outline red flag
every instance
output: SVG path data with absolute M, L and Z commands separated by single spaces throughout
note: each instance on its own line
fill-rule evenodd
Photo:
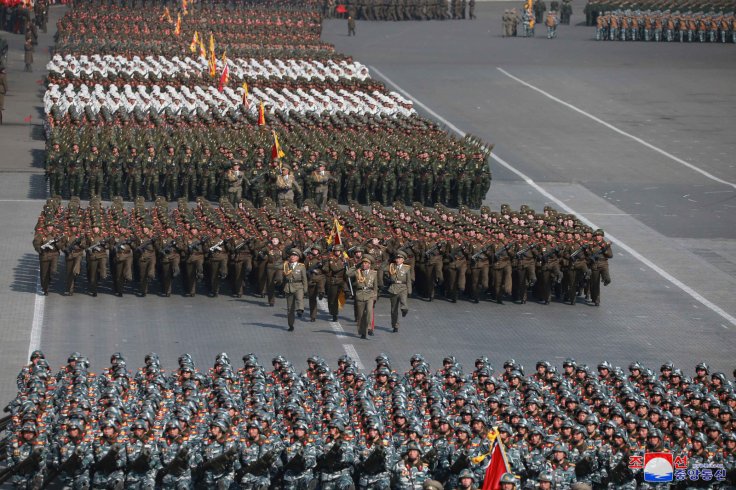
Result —
M 348 12 L 346 5 L 340 4 L 338 6 L 337 4 L 336 10 L 335 8 L 336 13 L 344 14 Z
M 274 143 L 272 147 L 272 160 L 280 159 L 284 157 L 286 153 L 282 149 L 279 142 L 277 134 L 276 134 L 275 130 L 271 132 L 273 133 Z
M 219 92 L 223 92 L 224 88 L 227 84 L 229 80 L 229 65 L 225 64 L 219 81 L 218 90 Z
M 30 123 L 32 119 L 32 115 L 27 115 L 29 116 L 25 117 L 23 121 L 26 123 Z
M 499 438 L 497 438 L 492 449 L 490 457 L 490 461 L 486 471 L 483 483 L 482 490 L 500 490 L 500 485 L 499 481 L 504 473 L 510 473 L 511 471 L 505 456 L 502 443 Z

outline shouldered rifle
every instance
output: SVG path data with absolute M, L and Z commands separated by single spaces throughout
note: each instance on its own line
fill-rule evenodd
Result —
M 468 456 L 466 451 L 462 451 L 461 454 L 455 462 L 451 466 L 449 471 L 453 474 L 458 474 L 464 469 L 469 467 L 470 463 Z
M 102 248 L 106 241 L 106 239 L 102 239 L 95 244 L 87 248 L 85 251 L 89 251 L 90 250 L 93 252 L 97 252 L 101 251 L 101 246 Z
M 307 273 L 310 274 L 314 272 L 319 269 L 321 269 L 324 265 L 324 261 L 322 260 L 308 270 Z
M 217 251 L 222 251 L 222 247 L 221 247 L 224 242 L 222 239 L 213 245 L 209 247 L 208 251 L 211 255 L 212 254 Z
M 480 259 L 481 255 L 488 251 L 492 246 L 494 244 L 491 242 L 482 247 L 481 250 L 471 256 L 471 261 L 475 262 L 476 261 Z
M 53 245 L 59 240 L 60 240 L 61 236 L 57 236 L 46 242 L 40 247 L 43 250 L 49 249 L 53 249 Z
M 182 446 L 178 451 L 172 461 L 157 472 L 156 481 L 160 484 L 165 476 L 169 474 L 176 477 L 180 476 L 187 470 L 189 463 L 188 459 L 189 453 L 189 448 L 186 446 Z
M 15 465 L 9 467 L 0 472 L 0 485 L 13 476 L 19 474 L 25 474 L 37 471 L 40 461 L 41 463 L 43 451 L 41 447 L 36 447 L 26 459 Z
M 68 459 L 59 465 L 57 469 L 51 471 L 45 480 L 42 488 L 45 488 L 62 473 L 73 473 L 81 466 L 82 460 L 81 454 L 82 450 L 78 447 Z
M 496 260 L 500 259 L 501 256 L 504 251 L 508 252 L 509 248 L 511 248 L 516 243 L 515 241 L 503 245 L 503 247 L 496 251 L 494 255 L 494 259 Z
M 234 248 L 234 252 L 235 250 L 236 252 L 246 245 L 252 242 L 252 238 L 250 239 L 244 240 Z
M 290 459 L 288 459 L 288 454 L 285 449 L 282 454 L 282 461 L 284 461 L 284 470 L 288 471 L 290 470 L 294 472 L 299 473 L 303 472 L 306 467 L 306 462 L 303 453 L 303 449 L 301 449 Z
M 400 247 L 398 251 L 402 252 L 406 252 L 410 249 L 416 244 L 416 240 L 413 240 L 408 242 L 401 247 Z
M 426 251 L 424 253 L 425 258 L 428 258 L 433 255 L 435 251 L 437 251 L 446 244 L 445 243 L 444 241 L 439 241 L 441 242 L 438 242 L 432 247 Z
M 188 251 L 191 252 L 198 246 L 201 245 L 201 240 L 195 240 L 188 245 Z
M 329 451 L 317 458 L 317 464 L 316 469 L 321 472 L 330 473 L 335 471 L 341 459 L 341 448 L 340 441 L 335 441 Z
M 151 461 L 152 453 L 151 449 L 147 448 L 143 448 L 141 452 L 137 458 L 129 465 L 129 470 L 139 473 L 143 473 L 149 470 Z
M 217 473 L 223 472 L 229 464 L 233 462 L 236 456 L 236 449 L 232 447 L 218 456 L 210 460 L 204 462 L 197 467 L 195 471 L 196 475 L 202 475 L 207 471 L 211 471 Z
M 600 250 L 596 252 L 589 257 L 589 261 L 592 263 L 594 262 L 601 256 L 605 253 L 610 245 L 609 243 L 604 243 L 604 245 L 600 247 Z
M 278 451 L 275 449 L 271 449 L 258 459 L 246 465 L 243 465 L 236 475 L 236 480 L 239 481 L 247 474 L 260 475 L 266 473 L 275 461 L 278 456 Z
M 174 248 L 176 244 L 176 238 L 175 238 L 171 240 L 164 246 L 163 251 L 164 254 L 168 254 L 171 253 Z
M 367 474 L 374 475 L 379 473 L 385 471 L 385 451 L 383 446 L 379 445 L 366 459 L 361 466 L 361 470 Z
M 119 444 L 116 443 L 111 447 L 103 458 L 94 465 L 93 470 L 94 472 L 109 473 L 116 470 L 116 463 L 121 448 Z
M 537 243 L 536 242 L 530 244 L 518 251 L 517 251 L 515 255 L 517 259 L 521 259 L 528 251 L 535 247 L 536 247 Z
M 136 249 L 137 252 L 143 252 L 145 248 L 153 243 L 154 239 L 155 238 L 152 238 L 144 242 L 139 246 Z
M 556 253 L 559 252 L 559 246 L 557 246 L 542 254 L 541 259 L 543 263 L 545 262 Z
M 71 254 L 75 246 L 77 246 L 81 241 L 81 237 L 76 237 L 64 250 L 65 255 L 67 255 Z
M 134 239 L 135 238 L 131 237 L 127 239 L 120 243 L 116 244 L 115 249 L 120 252 L 124 250 L 125 245 L 130 245 Z
M 575 261 L 580 253 L 587 249 L 589 247 L 585 244 L 583 244 L 577 249 L 571 253 L 570 258 L 571 260 Z

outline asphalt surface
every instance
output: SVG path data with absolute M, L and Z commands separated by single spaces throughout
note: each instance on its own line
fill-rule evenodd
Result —
M 348 39 L 345 21 L 327 21 L 322 36 L 414 97 L 453 128 L 478 135 L 497 145 L 493 153 L 518 172 L 492 160 L 494 181 L 485 202 L 497 209 L 504 201 L 517 208 L 524 202 L 539 210 L 547 203 L 566 205 L 615 237 L 611 287 L 604 288 L 602 306 L 529 303 L 525 305 L 410 300 L 410 312 L 397 335 L 390 332 L 388 299 L 382 298 L 377 305 L 376 336 L 363 341 L 357 337 L 350 303 L 335 324 L 323 312 L 316 323 L 298 322 L 296 333 L 286 333 L 285 300 L 279 299 L 273 309 L 257 298 L 159 296 L 114 298 L 107 283 L 97 299 L 77 293 L 73 298 L 61 297 L 62 285 L 59 279 L 46 299 L 36 294 L 37 260 L 29 242 L 46 188 L 40 171 L 40 127 L 22 123 L 24 115 L 33 114 L 38 125 L 39 74 L 22 74 L 22 43 L 11 39 L 10 95 L 6 98 L 6 124 L 0 128 L 0 204 L 0 307 L 3 314 L 0 329 L 0 403 L 13 398 L 15 375 L 27 356 L 32 334 L 54 366 L 61 365 L 72 350 L 90 357 L 95 371 L 102 368 L 113 351 L 124 351 L 132 365 L 140 365 L 146 352 L 156 351 L 170 368 L 182 352 L 191 352 L 201 367 L 212 363 L 217 352 L 226 351 L 235 359 L 254 351 L 265 364 L 278 352 L 303 367 L 307 355 L 318 354 L 332 362 L 347 351 L 368 368 L 377 354 L 385 351 L 402 370 L 413 353 L 420 352 L 436 367 L 445 355 L 455 355 L 466 365 L 487 354 L 496 368 L 512 357 L 531 367 L 541 358 L 559 364 L 567 356 L 589 364 L 606 359 L 622 367 L 637 359 L 654 368 L 671 359 L 689 373 L 702 359 L 729 373 L 735 368 L 736 317 L 736 233 L 734 187 L 717 181 L 736 182 L 736 91 L 733 86 L 736 70 L 735 46 L 594 42 L 592 27 L 560 26 L 558 39 L 546 40 L 540 28 L 533 39 L 502 39 L 500 16 L 511 3 L 478 3 L 478 20 L 414 23 L 357 23 L 357 36 Z M 571 105 L 631 135 L 627 137 L 560 102 Z M 499 69 L 551 95 L 556 101 L 504 74 Z M 712 179 L 675 160 L 695 165 Z M 46 62 L 38 49 L 36 68 Z M 40 43 L 51 43 L 50 32 Z

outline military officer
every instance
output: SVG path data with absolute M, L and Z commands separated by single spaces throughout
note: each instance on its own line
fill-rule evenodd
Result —
M 330 171 L 326 169 L 326 164 L 323 160 L 318 163 L 318 168 L 312 172 L 311 176 L 314 187 L 314 199 L 316 203 L 320 208 L 324 209 L 327 205 L 329 189 L 329 184 L 331 180 L 334 180 Z
M 399 322 L 398 315 L 400 309 L 403 318 L 408 314 L 408 297 L 411 293 L 412 283 L 413 279 L 410 267 L 404 264 L 407 256 L 405 252 L 399 250 L 394 259 L 394 263 L 390 264 L 387 271 L 388 280 L 391 305 L 391 319 L 393 332 L 398 332 L 399 328 Z
M 283 283 L 283 264 L 285 251 L 279 235 L 273 235 L 268 245 L 262 249 L 260 253 L 265 259 L 265 286 L 269 306 L 275 306 L 275 301 L 276 289 L 281 287 Z
M 354 286 L 355 290 L 356 314 L 356 321 L 358 325 L 358 332 L 362 340 L 366 338 L 366 334 L 373 335 L 374 305 L 378 297 L 378 275 L 376 271 L 372 269 L 373 260 L 371 255 L 366 255 L 361 258 L 361 263 L 359 267 L 354 267 L 348 270 L 348 276 L 355 278 Z
M 288 260 L 283 263 L 284 292 L 286 296 L 287 306 L 287 311 L 288 331 L 294 331 L 295 312 L 297 317 L 301 318 L 304 310 L 304 293 L 308 288 L 308 283 L 307 270 L 304 264 L 300 262 L 302 255 L 300 250 L 294 248 L 289 251 Z
M 279 207 L 283 207 L 289 203 L 293 203 L 295 198 L 295 193 L 302 193 L 294 177 L 290 174 L 291 169 L 288 165 L 282 164 L 279 173 L 276 178 L 276 187 Z
M 242 197 L 244 174 L 240 169 L 241 162 L 239 160 L 235 160 L 232 166 L 225 175 L 228 187 L 228 199 L 235 207 Z

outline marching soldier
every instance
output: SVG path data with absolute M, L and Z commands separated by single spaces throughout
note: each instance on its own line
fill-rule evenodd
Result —
M 226 179 L 228 187 L 228 199 L 233 206 L 236 206 L 242 196 L 244 176 L 243 172 L 240 169 L 240 161 L 237 160 L 233 162 L 233 166 L 229 169 L 226 175 Z
M 155 279 L 156 267 L 156 253 L 155 244 L 156 240 L 150 223 L 145 223 L 142 228 L 142 232 L 135 242 L 135 254 L 137 259 L 138 269 L 139 289 L 138 294 L 142 297 L 147 296 L 149 281 Z
M 127 464 L 127 469 L 125 481 L 125 488 L 154 488 L 155 485 L 156 473 L 160 466 L 160 459 L 157 446 L 150 432 L 147 422 L 143 419 L 137 419 L 131 426 L 131 434 L 125 447 L 125 452 Z
M 305 261 L 305 265 L 307 269 L 308 281 L 308 293 L 310 313 L 310 322 L 316 321 L 318 307 L 317 300 L 321 299 L 325 296 L 326 280 L 326 276 L 322 269 L 324 265 L 324 259 L 322 256 L 322 249 L 320 245 L 316 244 L 311 247 L 311 251 Z
M 288 260 L 283 263 L 284 292 L 286 296 L 287 306 L 287 311 L 288 331 L 294 331 L 295 312 L 300 319 L 303 315 L 304 305 L 303 306 L 304 293 L 308 288 L 308 282 L 307 271 L 303 263 L 300 262 L 302 255 L 298 249 L 294 248 L 289 252 Z
M 387 272 L 391 305 L 391 316 L 392 328 L 394 333 L 398 332 L 399 328 L 399 322 L 398 315 L 400 309 L 403 318 L 408 314 L 408 296 L 411 292 L 413 278 L 410 266 L 403 264 L 407 256 L 405 252 L 399 250 L 394 259 L 394 263 L 389 265 Z
M 328 433 L 322 445 L 322 454 L 316 458 L 317 468 L 320 472 L 319 477 L 320 488 L 327 490 L 345 490 L 354 489 L 352 470 L 355 458 L 354 447 L 345 434 L 345 424 L 339 420 L 331 420 L 328 426 Z
M 124 487 L 125 479 L 124 472 L 126 464 L 126 454 L 119 439 L 119 432 L 118 427 L 115 421 L 111 419 L 105 419 L 100 422 L 101 436 L 93 442 L 93 455 L 94 459 L 93 468 L 92 488 L 97 489 L 103 489 L 122 490 Z
M 158 238 L 155 243 L 157 254 L 157 260 L 160 265 L 161 293 L 166 297 L 170 297 L 172 289 L 173 278 L 180 276 L 180 270 L 181 254 L 185 247 L 183 239 L 177 235 L 172 226 L 170 225 L 166 227 L 163 235 Z
M 156 481 L 160 483 L 162 489 L 180 489 L 192 487 L 191 465 L 193 460 L 193 448 L 190 442 L 185 439 L 181 429 L 181 423 L 176 418 L 167 422 L 164 428 L 164 436 L 157 443 L 157 452 L 160 457 L 160 469 L 157 474 Z
M 483 237 L 480 233 L 476 236 L 475 230 L 471 229 L 470 234 L 471 239 L 469 247 L 470 263 L 471 293 L 472 301 L 477 304 L 482 296 L 488 291 L 489 283 L 489 276 L 490 260 L 488 252 L 491 248 L 493 244 L 481 242 Z
M 186 258 L 185 261 L 185 269 L 186 273 L 184 278 L 185 282 L 185 296 L 192 297 L 196 296 L 196 283 L 204 278 L 204 246 L 202 242 L 202 238 L 199 233 L 198 225 L 192 225 L 189 230 L 189 234 L 184 241 Z
M 257 421 L 250 421 L 247 425 L 247 432 L 241 439 L 239 447 L 240 451 L 240 468 L 237 473 L 238 479 L 242 488 L 250 488 L 261 490 L 269 488 L 271 484 L 271 478 L 270 471 L 278 457 L 280 449 L 279 443 L 261 433 L 261 427 Z
M 605 232 L 601 229 L 594 231 L 594 242 L 589 249 L 589 261 L 591 262 L 590 291 L 595 306 L 600 306 L 600 283 L 603 282 L 604 286 L 608 286 L 611 282 L 608 265 L 608 260 L 614 256 L 611 247 L 611 243 L 605 240 Z
M 82 241 L 83 237 L 76 221 L 72 221 L 69 226 L 69 230 L 64 235 L 62 241 L 65 258 L 66 278 L 66 284 L 65 295 L 72 296 L 74 292 L 75 281 L 81 270 L 81 265 L 84 248 Z
M 398 490 L 413 490 L 419 488 L 430 476 L 428 464 L 421 459 L 421 446 L 416 442 L 412 441 L 407 446 L 407 452 L 396 464 L 393 469 L 392 476 L 392 480 L 396 483 L 391 487 Z
M 125 281 L 132 281 L 133 277 L 132 271 L 133 263 L 133 244 L 136 240 L 133 234 L 127 228 L 122 225 L 118 225 L 116 232 L 113 237 L 111 243 L 111 258 L 113 281 L 113 290 L 117 297 L 122 297 L 124 288 Z
M 323 265 L 322 270 L 325 275 L 325 280 L 327 288 L 328 309 L 334 323 L 337 321 L 339 309 L 339 298 L 343 291 L 346 278 L 346 272 L 345 259 L 343 255 L 344 249 L 340 243 L 333 247 L 332 254 Z
M 219 294 L 220 281 L 227 278 L 228 264 L 228 254 L 225 243 L 226 238 L 223 234 L 223 226 L 217 223 L 214 227 L 214 234 L 210 237 L 204 237 L 203 242 L 206 253 L 205 264 L 209 280 L 209 297 L 217 297 Z
M 276 178 L 276 187 L 279 207 L 283 207 L 289 203 L 294 203 L 295 193 L 300 194 L 301 191 L 294 177 L 290 174 L 291 168 L 285 164 L 281 166 L 280 173 Z
M 45 441 L 38 437 L 38 428 L 34 422 L 25 422 L 21 427 L 18 435 L 12 435 L 6 447 L 8 464 L 16 469 L 10 480 L 16 488 L 42 488 L 47 463 L 48 449 Z
M 227 247 L 230 253 L 229 258 L 231 286 L 233 296 L 238 298 L 242 297 L 247 282 L 253 268 L 253 248 L 252 250 L 253 239 L 247 237 L 245 228 L 239 227 L 236 232 L 227 242 Z
M 89 234 L 86 235 L 83 244 L 86 254 L 88 286 L 89 292 L 93 297 L 97 297 L 98 282 L 107 276 L 108 249 L 109 241 L 107 235 L 102 232 L 98 224 L 94 224 Z
M 503 294 L 511 295 L 512 291 L 512 254 L 510 244 L 506 241 L 504 232 L 498 228 L 496 235 L 496 241 L 491 249 L 493 256 L 493 276 L 494 296 L 498 304 L 503 304 Z
M 60 436 L 54 447 L 50 465 L 58 474 L 64 488 L 89 488 L 90 484 L 89 468 L 94 459 L 89 442 L 84 433 L 85 425 L 83 421 L 78 419 L 72 419 L 66 425 L 66 433 Z
M 44 296 L 48 296 L 48 291 L 52 276 L 56 271 L 62 243 L 63 235 L 55 230 L 53 223 L 47 223 L 44 228 L 38 231 L 34 237 L 33 242 L 33 246 L 39 255 L 40 269 L 40 282 L 42 291 Z
M 315 442 L 308 435 L 308 425 L 304 422 L 299 420 L 293 424 L 293 431 L 286 444 L 282 460 L 284 466 L 283 485 L 284 490 L 296 490 L 304 488 L 309 488 L 314 479 L 313 470 L 316 465 L 316 455 Z
M 348 276 L 355 278 L 355 287 L 356 321 L 358 325 L 358 332 L 362 340 L 366 338 L 366 334 L 373 335 L 373 331 L 374 305 L 378 297 L 378 283 L 377 272 L 371 268 L 372 264 L 372 258 L 369 254 L 362 257 L 360 266 L 349 269 Z
M 275 301 L 276 289 L 281 287 L 283 283 L 283 273 L 284 247 L 278 235 L 273 235 L 269 244 L 261 250 L 260 254 L 265 258 L 265 286 L 269 306 L 275 306 Z

